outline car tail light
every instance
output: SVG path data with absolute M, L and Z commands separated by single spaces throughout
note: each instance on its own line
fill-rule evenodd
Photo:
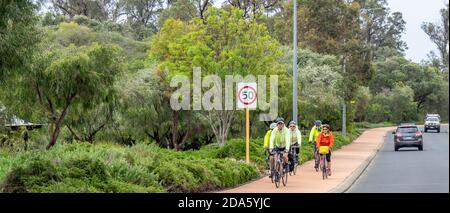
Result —
M 422 135 L 422 133 L 420 132 L 418 132 L 414 135 L 417 137 L 423 136 Z

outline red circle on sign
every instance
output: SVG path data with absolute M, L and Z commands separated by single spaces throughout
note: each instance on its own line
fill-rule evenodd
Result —
M 255 102 L 257 98 L 257 94 L 255 89 L 252 87 L 248 86 L 244 86 L 244 87 L 240 89 L 238 93 L 239 101 L 245 105 L 249 105 L 254 103 Z M 242 100 L 240 95 L 241 93 L 244 89 L 248 89 L 252 90 L 255 94 L 255 98 L 251 101 L 249 102 Z

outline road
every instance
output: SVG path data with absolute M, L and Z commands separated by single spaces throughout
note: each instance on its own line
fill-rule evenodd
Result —
M 403 148 L 396 152 L 394 150 L 392 134 L 388 134 L 382 148 L 365 171 L 352 186 L 347 192 L 354 193 L 445 193 L 449 193 L 449 130 L 448 125 L 443 125 L 440 134 L 434 132 L 424 133 L 424 151 L 417 151 L 417 148 Z

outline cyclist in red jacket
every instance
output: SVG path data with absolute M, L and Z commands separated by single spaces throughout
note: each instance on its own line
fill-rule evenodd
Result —
M 334 137 L 331 131 L 330 125 L 327 124 L 323 125 L 323 127 L 322 131 L 319 135 L 316 141 L 316 146 L 318 150 L 320 146 L 328 146 L 329 148 L 329 152 L 326 156 L 327 164 L 327 170 L 328 176 L 331 176 L 331 150 L 334 144 Z

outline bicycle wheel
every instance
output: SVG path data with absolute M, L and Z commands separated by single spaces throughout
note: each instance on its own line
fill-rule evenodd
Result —
M 282 175 L 282 182 L 285 187 L 287 184 L 289 169 L 289 164 L 285 164 L 287 165 L 285 166 L 282 165 L 285 163 L 281 162 L 283 173 L 281 173 Z
M 271 177 L 270 178 L 272 183 L 274 183 L 274 173 L 272 170 L 270 173 Z
M 273 176 L 274 180 L 274 181 L 276 188 L 279 188 L 280 184 L 281 174 L 278 172 L 280 171 L 279 169 L 279 165 L 278 161 L 279 163 L 278 155 L 275 159 L 275 163 L 274 167 L 275 167 Z
M 296 175 L 298 164 L 299 166 L 299 162 L 298 155 L 296 155 L 294 159 L 294 165 L 293 174 Z
M 287 174 L 288 172 L 290 177 L 291 176 L 293 175 L 293 169 L 291 172 L 290 167 L 291 167 L 290 163 L 292 162 L 288 162 L 288 164 L 286 164 L 287 169 L 286 170 Z
M 278 171 L 275 171 L 274 177 L 274 181 L 276 188 L 279 188 L 280 184 L 280 175 L 279 177 Z
M 315 170 L 318 171 L 320 167 L 321 170 L 322 166 L 322 161 L 321 157 L 319 157 L 318 166 L 319 167 Z
M 324 156 L 320 157 L 323 159 L 320 161 L 323 161 L 322 166 L 322 171 L 323 179 L 327 179 L 326 163 L 326 157 Z
M 272 183 L 274 183 L 274 173 L 273 168 L 270 167 L 270 160 L 268 160 L 269 172 L 269 178 L 270 178 Z
M 316 151 L 314 151 L 315 168 L 316 172 L 318 172 L 320 167 L 320 157 Z
M 294 148 L 291 147 L 291 152 L 288 154 L 293 157 L 291 158 L 293 159 L 292 162 L 288 159 L 289 164 L 286 166 L 288 166 L 288 170 L 289 176 L 292 176 L 293 175 L 293 171 L 290 170 L 290 163 L 294 163 L 293 160 L 294 162 L 295 153 Z

